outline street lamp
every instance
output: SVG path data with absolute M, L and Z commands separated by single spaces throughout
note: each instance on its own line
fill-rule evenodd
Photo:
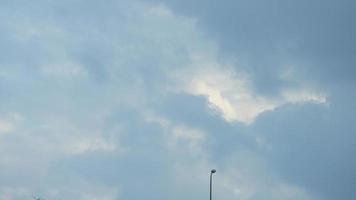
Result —
M 216 171 L 215 169 L 212 169 L 210 175 L 210 200 L 212 200 L 212 174 L 217 172 Z

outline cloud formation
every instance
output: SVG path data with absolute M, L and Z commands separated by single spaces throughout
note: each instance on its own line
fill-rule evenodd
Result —
M 107 200 L 130 199 L 203 199 L 208 197 L 208 181 L 210 168 L 217 168 L 214 185 L 214 197 L 222 199 L 312 200 L 325 199 L 355 199 L 354 185 L 356 164 L 353 158 L 355 150 L 355 103 L 353 43 L 353 28 L 349 26 L 354 3 L 345 1 L 338 2 L 300 1 L 296 2 L 275 0 L 268 3 L 260 1 L 187 1 L 161 0 L 139 1 L 110 0 L 105 2 L 77 0 L 52 1 L 40 0 L 33 2 L 14 0 L 0 3 L 0 123 L 0 198 L 6 200 L 30 199 L 34 195 L 50 199 Z
M 226 70 L 221 66 L 217 69 L 210 69 L 205 65 L 201 71 L 184 73 L 185 74 L 190 74 L 191 76 L 185 89 L 186 92 L 193 95 L 201 95 L 206 97 L 212 110 L 216 110 L 221 113 L 224 119 L 229 122 L 239 122 L 247 124 L 251 124 L 259 115 L 265 112 L 270 111 L 287 104 L 310 103 L 316 103 L 323 104 L 327 103 L 327 99 L 326 95 L 304 89 L 297 90 L 293 88 L 286 88 L 280 92 L 279 96 L 269 97 L 260 96 L 254 92 L 248 79 L 242 76 L 238 76 L 232 72 Z

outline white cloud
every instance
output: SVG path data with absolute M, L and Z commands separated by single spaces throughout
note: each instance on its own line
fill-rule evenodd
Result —
M 15 125 L 11 122 L 6 120 L 0 120 L 0 134 L 5 133 L 7 133 L 13 131 L 15 129 Z
M 314 103 L 323 104 L 327 103 L 327 98 L 325 94 L 308 89 L 303 89 L 297 90 L 288 88 L 281 91 L 279 96 L 273 97 L 266 97 L 256 94 L 250 87 L 251 83 L 246 74 L 238 75 L 229 66 L 219 65 L 215 60 L 214 63 L 209 65 L 202 63 L 203 67 L 185 70 L 179 73 L 178 78 L 181 82 L 177 85 L 184 85 L 183 91 L 196 96 L 205 96 L 211 109 L 217 111 L 227 122 L 241 122 L 247 124 L 251 124 L 261 114 L 267 111 L 270 111 L 287 104 L 306 103 Z M 199 66 L 199 63 L 194 64 Z
M 112 186 L 104 185 L 89 181 L 77 176 L 73 175 L 70 178 L 69 176 L 65 184 L 61 183 L 57 184 L 52 182 L 47 185 L 47 187 L 40 186 L 39 188 L 32 188 L 32 193 L 31 195 L 35 195 L 44 199 L 57 200 L 67 199 L 88 200 L 114 200 L 118 199 L 119 195 L 119 186 Z M 29 195 L 20 195 L 21 199 L 25 199 Z M 34 194 L 34 190 L 36 193 Z
M 104 135 L 102 130 L 103 128 L 103 122 L 105 119 L 105 115 L 101 115 L 96 113 L 87 118 L 83 117 L 79 119 L 72 115 L 67 114 L 62 116 L 59 115 L 55 116 L 51 115 L 47 116 L 41 116 L 40 119 L 42 124 L 36 131 L 31 129 L 30 134 L 34 135 L 29 142 L 36 143 L 40 148 L 48 150 L 59 155 L 65 154 L 66 156 L 86 154 L 96 152 L 121 152 L 122 149 L 119 146 L 116 139 L 117 135 L 110 134 Z M 84 124 L 79 123 L 84 121 Z
M 93 152 L 98 151 L 108 152 L 109 151 L 113 151 L 117 150 L 117 145 L 113 142 L 108 141 L 100 137 L 97 137 L 89 136 L 86 138 L 78 138 L 80 139 L 71 138 L 67 141 L 64 147 L 65 148 L 64 152 L 71 154 L 81 154 Z
M 322 104 L 326 104 L 327 102 L 327 97 L 325 94 L 311 90 L 306 89 L 303 89 L 299 90 L 285 90 L 281 92 L 282 97 L 284 98 L 286 102 L 291 103 L 305 103 L 310 102 Z
M 43 74 L 54 77 L 62 77 L 66 78 L 79 77 L 86 77 L 88 76 L 88 72 L 86 71 L 84 67 L 78 64 L 72 63 L 67 61 L 61 64 L 59 63 L 53 64 L 49 63 L 49 64 L 41 66 L 41 68 L 40 69 Z
M 188 92 L 194 95 L 201 95 L 206 96 L 212 108 L 220 112 L 225 120 L 229 122 L 237 121 L 249 124 L 260 114 L 266 111 L 274 109 L 277 103 L 272 100 L 268 100 L 262 97 L 255 95 L 248 89 L 246 80 L 240 79 L 236 79 L 233 74 L 228 71 L 214 70 L 203 75 L 198 73 L 194 76 L 188 86 Z
M 165 140 L 168 149 L 175 153 L 187 155 L 194 157 L 194 156 L 203 157 L 205 156 L 205 150 L 203 149 L 203 145 L 205 141 L 206 137 L 206 133 L 203 131 L 197 128 L 186 126 L 188 125 L 177 124 L 173 122 L 168 119 L 158 116 L 152 113 L 146 113 L 145 120 L 149 123 L 155 123 L 159 124 L 164 131 Z
M 169 9 L 163 5 L 154 5 L 146 7 L 146 11 L 147 13 L 155 15 L 159 17 L 169 17 L 173 19 L 176 18 L 175 14 Z
M 197 155 L 202 156 L 204 151 L 202 148 L 202 144 L 203 144 L 205 137 L 205 133 L 200 130 L 185 126 L 173 126 L 171 132 L 172 130 L 172 135 L 169 142 L 170 146 L 174 148 L 176 150 L 183 151 L 187 151 L 192 155 Z
M 15 131 L 20 122 L 23 120 L 23 116 L 18 113 L 15 113 L 13 112 L 2 118 L 0 118 L 0 134 L 4 133 L 3 134 Z
M 28 192 L 28 189 L 19 187 L 9 187 L 5 186 L 1 187 L 0 185 L 0 199 L 3 200 L 11 200 L 20 199 L 22 198 L 29 199 L 31 198 L 31 194 L 29 190 Z
M 90 189 L 89 187 L 87 191 L 81 191 L 80 198 L 78 199 L 83 200 L 116 200 L 118 197 L 119 193 L 117 188 L 113 187 L 100 187 L 96 186 L 91 188 Z
M 178 126 L 173 129 L 173 134 L 175 138 L 179 139 L 183 139 L 188 140 L 192 143 L 196 143 L 200 141 L 204 138 L 204 134 L 201 131 L 192 129 L 182 126 Z
M 14 33 L 13 37 L 14 37 L 21 42 L 27 42 L 31 40 L 40 39 L 38 38 L 45 39 L 43 38 L 50 39 L 57 39 L 65 37 L 66 35 L 65 31 L 64 31 L 58 26 L 56 26 L 52 24 L 46 23 L 45 20 L 41 21 L 42 20 L 31 19 L 33 18 L 29 17 L 25 19 L 22 18 L 18 19 L 11 19 L 11 22 L 6 22 L 5 26 L 9 29 Z

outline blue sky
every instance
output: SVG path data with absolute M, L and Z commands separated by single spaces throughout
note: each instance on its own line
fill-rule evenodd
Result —
M 218 172 L 214 176 L 214 198 L 224 200 L 334 200 L 352 200 L 356 198 L 356 161 L 354 157 L 356 150 L 356 81 L 355 76 L 356 30 L 354 25 L 356 2 L 349 0 L 298 0 L 224 0 L 220 1 L 204 0 L 129 0 L 107 0 L 103 1 L 85 0 L 37 0 L 33 1 L 13 0 L 1 0 L 0 8 L 0 200 L 29 200 L 33 194 L 49 200 L 75 199 L 80 200 L 154 200 L 209 199 L 209 169 L 216 168 Z

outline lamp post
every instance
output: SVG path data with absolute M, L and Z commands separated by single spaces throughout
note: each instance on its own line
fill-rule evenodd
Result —
M 216 172 L 216 170 L 214 169 L 212 169 L 210 175 L 210 200 L 212 200 L 212 174 Z

